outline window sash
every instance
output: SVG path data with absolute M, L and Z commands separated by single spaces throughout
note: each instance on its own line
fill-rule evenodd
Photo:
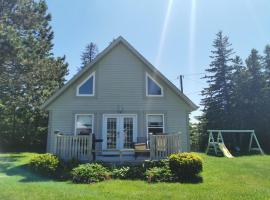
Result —
M 91 74 L 78 85 L 76 91 L 76 96 L 94 96 L 95 94 L 95 72 L 94 72 Z M 89 83 L 91 88 L 86 88 L 89 87 L 84 85 Z M 84 91 L 87 89 L 88 89 L 88 92 Z
M 148 74 L 146 72 L 146 96 L 153 97 L 162 97 L 163 95 L 163 87 L 155 80 Z M 152 88 L 152 92 L 151 90 Z
M 147 114 L 147 131 L 148 135 L 150 133 L 164 133 L 164 115 L 162 114 L 157 114 L 153 115 L 149 114 L 148 116 Z
M 78 135 L 90 135 L 88 134 L 93 133 L 93 115 L 91 114 L 76 114 L 75 117 L 75 134 Z

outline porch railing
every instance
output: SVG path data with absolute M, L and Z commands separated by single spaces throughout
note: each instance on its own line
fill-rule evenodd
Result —
M 83 161 L 83 160 L 87 161 L 91 161 L 92 159 L 92 134 L 88 135 L 80 135 L 76 136 L 72 135 L 58 135 L 57 133 L 55 140 L 55 154 L 61 158 L 64 159 L 77 159 Z
M 92 149 L 92 134 L 88 135 L 78 135 L 76 136 L 72 135 L 56 134 L 54 142 L 55 142 L 55 148 L 54 153 L 61 158 L 68 160 L 74 158 L 83 161 L 92 161 L 93 159 L 92 152 L 103 152 L 103 150 L 98 151 Z M 157 160 L 168 157 L 169 155 L 180 151 L 180 134 L 172 134 L 154 135 L 150 134 L 150 150 L 149 148 L 150 154 L 150 160 Z M 120 156 L 121 154 L 123 152 L 120 152 Z
M 176 153 L 180 151 L 180 134 L 170 134 L 158 135 L 154 135 L 150 134 L 150 159 L 153 160 L 157 160 L 168 157 L 171 154 Z

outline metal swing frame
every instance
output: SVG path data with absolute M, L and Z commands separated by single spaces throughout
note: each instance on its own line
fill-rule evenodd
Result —
M 224 144 L 225 147 L 224 140 L 222 134 L 227 133 L 232 133 L 230 134 L 239 133 L 245 133 L 250 134 L 249 146 L 248 151 L 249 153 L 252 149 L 253 150 L 259 151 L 263 156 L 264 154 L 264 153 L 261 147 L 257 138 L 254 130 L 207 130 L 208 134 L 209 132 L 208 145 L 206 151 L 206 153 L 208 153 L 210 148 L 213 147 L 216 155 L 218 154 L 218 145 L 220 144 Z M 255 143 L 257 146 L 257 148 L 252 147 L 253 141 L 255 141 Z M 216 139 L 213 134 L 213 133 L 218 133 Z

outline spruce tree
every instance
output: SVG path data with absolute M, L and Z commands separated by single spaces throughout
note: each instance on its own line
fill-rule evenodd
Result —
M 237 129 L 244 129 L 245 127 L 245 104 L 247 103 L 246 98 L 246 90 L 247 72 L 246 68 L 243 63 L 242 59 L 238 56 L 235 56 L 235 57 L 232 62 L 233 62 L 233 70 L 234 70 L 232 78 L 232 87 L 233 85 L 232 91 L 231 104 L 232 114 L 231 112 L 232 123 L 233 127 Z
M 264 50 L 263 64 L 265 72 L 266 79 L 267 83 L 267 88 L 268 86 L 270 90 L 270 45 L 266 45 L 265 49 Z
M 212 55 L 209 57 L 213 60 L 210 64 L 208 69 L 206 69 L 207 74 L 204 78 L 206 79 L 209 86 L 202 91 L 203 98 L 201 103 L 203 107 L 203 121 L 205 122 L 205 126 L 209 129 L 225 129 L 230 127 L 231 125 L 230 115 L 231 111 L 230 104 L 231 100 L 232 82 L 232 58 L 233 50 L 227 36 L 223 36 L 223 34 L 221 31 L 216 34 L 216 38 L 213 43 L 214 50 L 212 50 Z
M 81 70 L 82 69 L 94 60 L 95 56 L 96 57 L 98 53 L 98 48 L 96 44 L 92 42 L 90 42 L 85 48 L 85 49 L 81 56 L 81 67 L 77 70 Z
M 247 86 L 246 93 L 246 99 L 247 103 L 246 106 L 246 110 L 247 114 L 245 119 L 247 123 L 247 127 L 245 128 L 254 129 L 258 131 L 263 127 L 260 127 L 262 120 L 258 120 L 258 119 L 262 119 L 264 114 L 264 105 L 263 90 L 265 83 L 263 74 L 262 69 L 262 58 L 258 53 L 257 49 L 252 49 L 250 54 L 248 58 L 246 60 L 247 70 L 248 76 L 246 86 Z

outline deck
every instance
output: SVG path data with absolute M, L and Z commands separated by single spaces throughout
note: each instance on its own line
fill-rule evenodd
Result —
M 73 136 L 75 135 L 56 134 L 55 137 L 54 151 L 53 153 L 61 158 L 67 160 L 72 158 L 87 162 L 98 160 L 106 161 L 111 162 L 123 162 L 125 161 L 140 162 L 144 160 L 159 160 L 168 157 L 170 154 L 175 153 L 180 151 L 180 134 L 168 134 L 154 135 L 150 134 L 149 136 L 148 147 L 145 143 L 145 148 L 140 148 L 116 150 L 102 150 L 96 149 L 94 143 L 92 134 L 88 135 L 81 135 Z

